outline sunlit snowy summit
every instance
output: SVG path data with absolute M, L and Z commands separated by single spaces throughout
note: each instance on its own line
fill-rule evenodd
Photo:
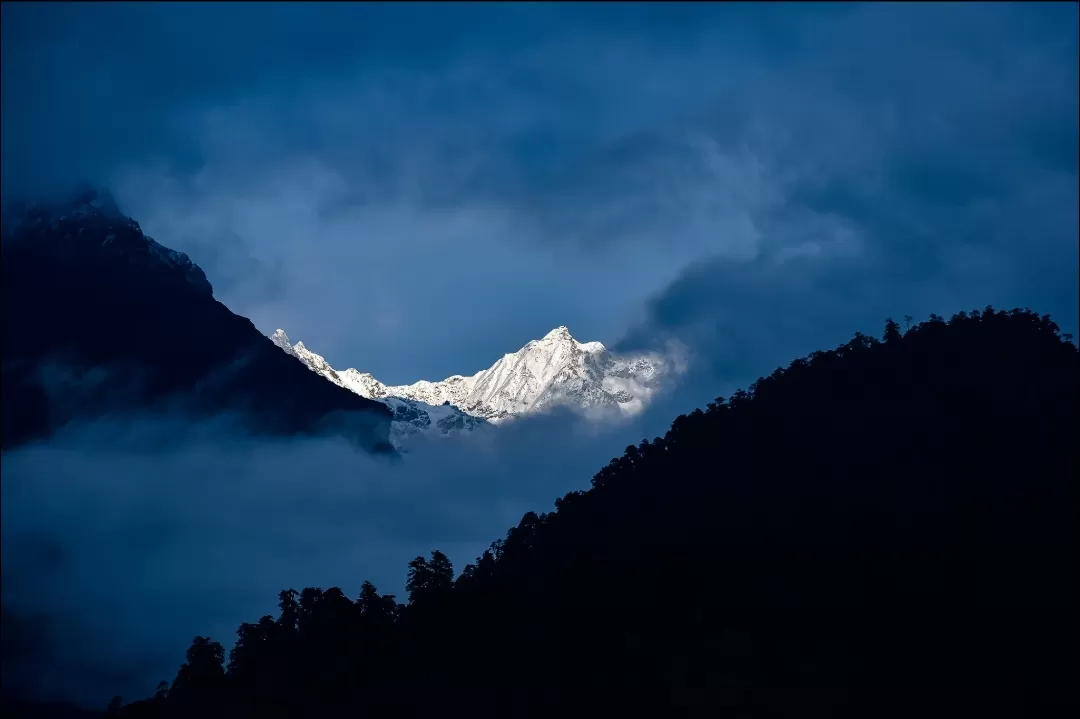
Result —
M 598 342 L 579 343 L 563 325 L 496 361 L 493 365 L 470 376 L 454 375 L 440 381 L 421 381 L 407 385 L 387 386 L 370 374 L 353 369 L 335 370 L 323 357 L 307 349 L 301 341 L 293 345 L 284 331 L 279 329 L 270 337 L 276 345 L 328 380 L 366 398 L 384 402 L 395 412 L 391 440 L 399 445 L 409 437 L 423 431 L 447 434 L 489 423 L 497 424 L 515 417 L 546 412 L 561 407 L 596 421 L 639 414 L 661 388 L 664 382 L 677 368 L 672 360 L 654 352 L 617 356 Z

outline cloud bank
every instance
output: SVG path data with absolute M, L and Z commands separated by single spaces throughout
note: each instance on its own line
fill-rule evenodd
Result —
M 858 274 L 877 274 L 911 298 L 940 295 L 942 302 L 1032 303 L 1076 329 L 1077 201 L 1077 11 L 1073 5 L 996 3 L 919 6 L 870 5 L 789 7 L 735 6 L 290 6 L 4 7 L 4 191 L 86 176 L 114 186 L 124 208 L 162 243 L 187 252 L 208 271 L 220 299 L 268 333 L 281 325 L 322 351 L 334 366 L 356 366 L 394 384 L 470 373 L 559 324 L 610 346 L 641 323 L 657 321 L 642 298 L 682 292 L 687 273 L 798 256 L 826 265 L 860 259 Z M 897 314 L 918 302 L 897 296 Z M 761 308 L 740 300 L 747 314 Z

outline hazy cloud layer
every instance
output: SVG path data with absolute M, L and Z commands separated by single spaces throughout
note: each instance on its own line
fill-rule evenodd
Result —
M 365 578 L 403 600 L 407 561 L 436 548 L 446 551 L 459 571 L 529 511 L 552 510 L 554 499 L 570 490 L 587 488 L 592 475 L 628 444 L 663 431 L 674 415 L 668 399 L 660 410 L 614 428 L 582 427 L 571 417 L 545 417 L 508 424 L 496 431 L 415 444 L 403 464 L 375 459 L 333 440 L 261 441 L 232 432 L 225 421 L 197 427 L 158 417 L 123 425 L 101 423 L 72 427 L 52 441 L 4 454 L 0 524 L 5 618 L 30 636 L 33 654 L 9 663 L 12 636 L 5 636 L 5 678 L 9 685 L 102 706 L 116 692 L 131 698 L 151 693 L 159 679 L 172 679 L 192 636 L 208 634 L 230 647 L 238 624 L 276 611 L 276 592 L 289 587 L 338 586 L 354 597 Z

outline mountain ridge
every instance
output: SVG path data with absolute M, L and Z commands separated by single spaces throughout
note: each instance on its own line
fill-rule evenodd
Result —
M 485 419 L 467 414 L 447 402 L 437 405 L 408 398 L 370 391 L 365 392 L 357 391 L 353 375 L 347 375 L 348 381 L 328 364 L 323 357 L 307 349 L 301 341 L 293 345 L 284 330 L 278 329 L 270 337 L 271 341 L 285 353 L 297 359 L 310 370 L 336 385 L 368 399 L 381 402 L 393 412 L 390 433 L 390 442 L 400 451 L 406 446 L 407 442 L 420 433 L 434 433 L 444 435 L 463 430 L 473 430 L 485 423 Z
M 284 330 L 280 328 L 270 335 L 271 341 L 285 352 L 298 359 L 314 372 L 339 385 L 369 399 L 384 400 L 395 398 L 430 407 L 452 406 L 465 415 L 495 424 L 519 416 L 541 413 L 561 406 L 591 418 L 636 415 L 682 368 L 677 360 L 655 352 L 624 355 L 612 353 L 600 342 L 578 342 L 564 324 L 515 351 L 505 354 L 488 368 L 467 376 L 456 374 L 439 381 L 422 380 L 406 385 L 386 385 L 369 373 L 352 368 L 341 370 L 333 368 L 323 356 L 311 351 L 301 341 L 293 344 Z
M 109 193 L 85 186 L 60 201 L 4 208 L 3 217 L 3 350 L 3 443 L 5 448 L 46 437 L 71 422 L 119 413 L 177 411 L 189 416 L 235 415 L 245 431 L 274 435 L 339 433 L 371 450 L 392 452 L 389 436 L 392 415 L 383 404 L 331 388 L 296 370 L 251 323 L 214 298 L 212 286 L 201 269 L 186 254 L 167 248 L 145 235 L 136 221 L 123 215 Z

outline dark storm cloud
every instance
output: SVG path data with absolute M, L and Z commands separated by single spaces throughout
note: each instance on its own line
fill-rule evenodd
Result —
M 696 261 L 649 303 L 648 319 L 623 341 L 626 348 L 664 331 L 682 338 L 713 364 L 724 379 L 749 379 L 810 350 L 844 341 L 856 330 L 877 334 L 884 316 L 925 318 L 930 312 L 946 314 L 991 303 L 999 307 L 1026 306 L 1052 314 L 1068 333 L 1077 328 L 1077 16 L 1075 7 L 935 6 L 922 9 L 864 5 L 838 21 L 807 24 L 803 37 L 821 52 L 801 56 L 758 88 L 745 88 L 723 112 L 725 133 L 748 142 L 749 152 L 762 163 L 775 195 L 753 222 L 759 253 L 743 263 L 718 255 Z
M 752 262 L 765 252 L 804 252 L 842 232 L 871 255 L 890 254 L 923 280 L 943 281 L 942 266 L 959 263 L 986 275 L 984 295 L 1020 281 L 1007 271 L 1021 254 L 1027 276 L 1050 271 L 1048 302 L 1076 284 L 1059 269 L 1075 265 L 1076 163 L 1076 8 L 1071 5 L 815 5 L 811 6 L 699 5 L 566 6 L 268 5 L 119 6 L 103 9 L 53 5 L 4 9 L 4 187 L 40 176 L 91 174 L 116 188 L 122 204 L 154 237 L 202 262 L 221 299 L 267 333 L 281 325 L 337 366 L 356 366 L 392 383 L 473 372 L 554 326 L 566 323 L 582 340 L 614 341 L 639 319 L 642 297 L 662 291 L 689 265 L 723 259 Z
M 8 3 L 3 9 L 4 121 L 11 124 L 4 146 L 4 180 L 19 185 L 79 181 L 88 173 L 103 181 L 121 164 L 162 157 L 183 167 L 205 161 L 177 116 L 226 104 L 254 90 L 286 91 L 307 84 L 313 76 L 361 71 L 377 72 L 384 66 L 421 68 L 433 66 L 484 28 L 477 8 L 447 8 L 429 4 L 352 6 L 336 3 L 270 4 L 252 8 L 248 3 L 178 4 Z M 443 23 L 452 16 L 455 32 L 444 32 Z

